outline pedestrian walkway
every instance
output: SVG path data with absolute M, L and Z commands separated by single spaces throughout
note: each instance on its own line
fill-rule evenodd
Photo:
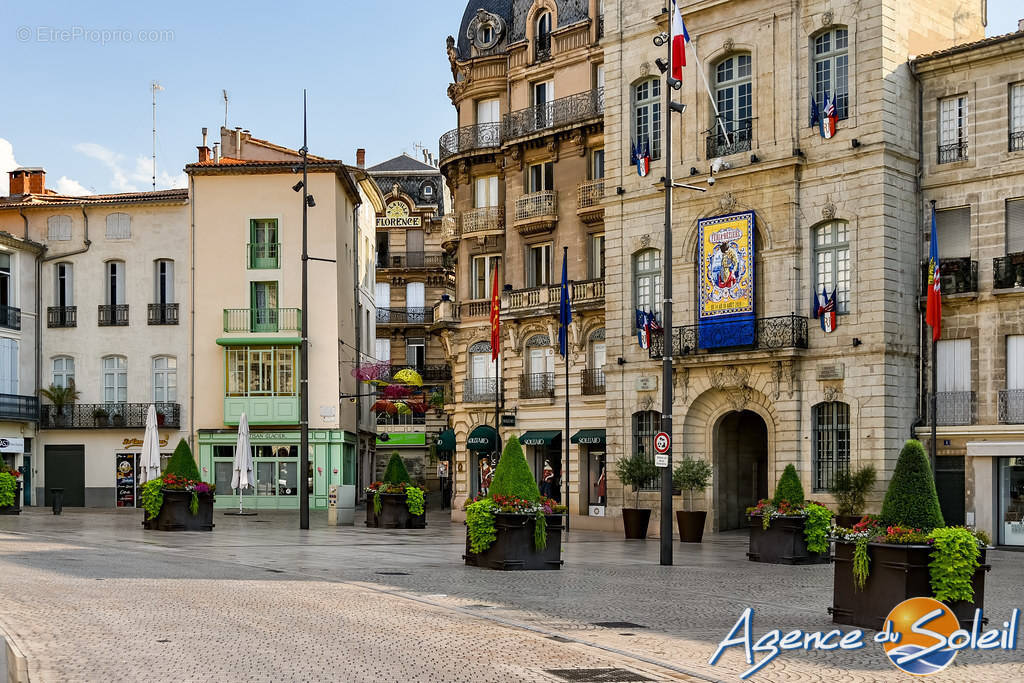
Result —
M 658 541 L 626 541 L 616 534 L 574 530 L 564 542 L 562 571 L 501 573 L 464 566 L 465 528 L 437 514 L 425 530 L 381 530 L 362 527 L 327 527 L 324 513 L 311 514 L 311 530 L 299 531 L 295 513 L 271 512 L 240 518 L 218 514 L 212 534 L 143 532 L 140 511 L 67 510 L 59 517 L 32 508 L 18 517 L 0 518 L 0 622 L 30 659 L 35 681 L 223 681 L 565 681 L 551 669 L 620 669 L 627 673 L 582 680 L 730 680 L 748 668 L 739 649 L 730 650 L 714 668 L 706 663 L 746 606 L 755 608 L 755 637 L 773 629 L 830 630 L 831 566 L 787 567 L 748 563 L 743 533 L 712 535 L 699 545 L 675 544 L 675 566 L 660 567 Z M 859 651 L 824 653 L 785 652 L 752 680 L 906 681 L 887 661 L 876 644 Z M 1023 604 L 1024 554 L 994 550 L 986 591 L 987 615 L 995 625 Z M 1024 681 L 1024 665 L 1019 651 L 961 652 L 952 668 L 931 678 L 935 681 Z

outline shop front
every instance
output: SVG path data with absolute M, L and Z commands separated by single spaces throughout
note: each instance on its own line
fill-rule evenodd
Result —
M 9 468 L 22 473 L 21 482 L 23 486 L 21 505 L 32 505 L 31 449 L 32 439 L 19 436 L 1 436 L 0 441 L 0 460 Z
M 1020 457 L 1002 457 L 998 459 L 999 497 L 997 523 L 998 545 L 1024 547 L 1024 456 Z
M 451 502 L 452 497 L 453 471 L 453 462 L 456 446 L 456 437 L 453 429 L 448 428 L 440 432 L 435 439 L 434 445 L 437 456 L 437 472 L 442 503 L 440 509 L 445 509 Z
M 578 461 L 581 465 L 581 513 L 584 509 L 587 516 L 605 517 L 607 503 L 606 442 L 606 429 L 584 429 L 575 433 L 570 439 L 570 443 L 578 446 L 579 450 Z
M 374 481 L 381 481 L 392 453 L 398 453 L 403 460 L 411 478 L 415 482 L 425 482 L 427 478 L 423 463 L 428 453 L 427 438 L 425 433 L 401 432 L 393 432 L 386 434 L 377 434 L 376 451 L 377 457 L 374 467 Z
M 967 459 L 971 464 L 974 481 L 973 500 L 968 498 L 968 508 L 973 507 L 973 511 L 967 513 L 967 522 L 989 533 L 997 546 L 1024 549 L 1024 441 L 971 441 L 966 444 Z
M 532 430 L 526 432 L 520 437 L 520 441 L 526 451 L 526 458 L 537 481 L 541 494 L 561 503 L 563 495 L 562 488 L 562 474 L 564 457 L 562 446 L 562 432 L 557 430 Z
M 495 428 L 488 425 L 479 425 L 470 432 L 466 442 L 467 454 L 470 466 L 470 494 L 473 498 L 481 494 L 486 494 L 493 476 L 494 469 L 497 465 L 499 454 L 499 444 Z

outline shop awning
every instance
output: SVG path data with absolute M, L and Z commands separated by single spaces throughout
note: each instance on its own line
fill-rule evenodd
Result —
M 570 439 L 570 442 L 581 445 L 597 445 L 603 447 L 606 445 L 606 429 L 583 429 L 574 434 Z
M 525 432 L 520 438 L 521 445 L 532 446 L 548 446 L 561 436 L 562 432 L 558 430 L 533 430 Z
M 497 450 L 497 436 L 494 428 L 487 425 L 479 425 L 472 431 L 467 439 L 466 445 L 469 450 L 476 451 L 492 452 Z
M 438 449 L 442 451 L 454 451 L 456 448 L 456 439 L 454 429 L 447 429 L 440 432 L 435 440 L 435 444 Z

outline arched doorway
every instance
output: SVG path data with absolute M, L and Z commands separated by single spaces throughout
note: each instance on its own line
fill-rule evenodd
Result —
M 745 512 L 747 507 L 768 496 L 768 440 L 767 427 L 760 415 L 751 411 L 733 412 L 727 414 L 720 419 L 715 433 L 716 473 L 716 504 L 717 526 L 719 531 L 743 528 L 747 526 Z

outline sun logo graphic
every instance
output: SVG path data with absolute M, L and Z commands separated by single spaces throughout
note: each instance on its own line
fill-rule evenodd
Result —
M 928 676 L 942 671 L 951 665 L 960 647 L 955 647 L 953 635 L 957 633 L 970 636 L 960 629 L 959 620 L 948 606 L 937 600 L 925 597 L 916 597 L 901 602 L 887 616 L 884 632 L 878 635 L 887 637 L 883 647 L 890 662 L 903 672 L 918 676 Z

